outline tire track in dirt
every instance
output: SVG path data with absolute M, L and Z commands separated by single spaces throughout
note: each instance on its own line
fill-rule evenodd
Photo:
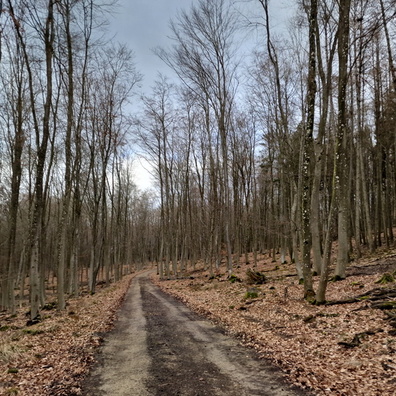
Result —
M 84 396 L 144 396 L 148 395 L 191 396 L 256 396 L 273 395 L 279 396 L 308 394 L 286 384 L 280 371 L 264 360 L 258 358 L 255 352 L 240 345 L 237 340 L 223 334 L 222 330 L 189 310 L 185 305 L 163 292 L 150 282 L 148 272 L 136 276 L 133 281 L 119 314 L 119 318 L 113 331 L 106 336 L 98 361 L 84 387 Z

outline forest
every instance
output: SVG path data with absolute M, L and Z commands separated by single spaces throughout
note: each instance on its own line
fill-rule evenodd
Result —
M 143 74 L 136 69 L 133 50 L 110 39 L 105 27 L 114 3 L 97 0 L 0 0 L 0 285 L 0 308 L 12 312 L 29 298 L 30 319 L 35 320 L 53 292 L 58 309 L 64 310 L 67 298 L 85 291 L 93 294 L 98 283 L 108 284 L 149 263 L 156 263 L 160 277 L 180 276 L 200 263 L 213 275 L 222 265 L 231 276 L 241 257 L 254 266 L 260 253 L 280 254 L 280 264 L 293 262 L 308 302 L 325 303 L 328 280 L 344 279 L 349 261 L 381 247 L 393 247 L 396 210 L 396 68 L 395 63 L 396 7 L 395 0 L 297 0 L 294 14 L 283 32 L 272 28 L 271 1 L 198 0 L 170 22 L 172 46 L 154 50 L 166 69 L 176 75 L 176 80 L 161 74 L 149 93 L 138 93 Z M 151 164 L 154 183 L 152 190 L 142 191 L 136 186 L 131 164 L 137 152 Z M 260 37 L 250 54 L 243 53 L 243 40 L 253 34 Z M 313 275 L 321 277 L 316 291 L 313 285 Z M 131 103 L 139 103 L 139 111 L 131 111 Z

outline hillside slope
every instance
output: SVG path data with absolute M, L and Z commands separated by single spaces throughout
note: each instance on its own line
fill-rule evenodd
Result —
M 207 271 L 199 270 L 185 274 L 184 279 L 163 281 L 155 280 L 165 291 L 176 296 L 197 312 L 208 316 L 241 339 L 243 343 L 258 350 L 263 357 L 268 358 L 283 369 L 293 383 L 321 395 L 394 395 L 396 387 L 396 336 L 395 328 L 396 310 L 380 309 L 382 301 L 393 301 L 396 309 L 396 283 L 376 284 L 384 273 L 394 273 L 396 269 L 396 252 L 389 252 L 381 258 L 370 258 L 350 265 L 347 280 L 329 283 L 327 297 L 334 305 L 313 306 L 303 300 L 303 286 L 299 284 L 292 263 L 278 266 L 268 258 L 263 257 L 254 271 L 265 274 L 266 282 L 260 285 L 247 285 L 247 269 L 252 267 L 241 264 L 234 270 L 234 282 L 223 271 L 211 278 Z

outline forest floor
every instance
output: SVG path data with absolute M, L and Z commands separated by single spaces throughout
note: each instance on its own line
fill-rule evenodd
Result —
M 194 313 L 180 301 L 162 291 L 150 281 L 150 272 L 139 273 L 134 279 L 120 310 L 115 327 L 105 338 L 104 344 L 97 356 L 97 361 L 82 388 L 83 395 L 88 396 L 226 396 L 293 396 L 306 395 L 303 391 L 287 383 L 280 370 L 276 368 L 265 359 L 260 359 L 254 350 L 241 346 L 237 339 L 225 334 L 223 330 L 209 321 Z
M 394 395 L 396 387 L 396 364 L 395 303 L 396 283 L 380 284 L 376 283 L 384 274 L 396 272 L 396 251 L 385 251 L 349 264 L 347 280 L 329 283 L 327 295 L 330 305 L 313 306 L 303 300 L 303 286 L 298 284 L 293 264 L 279 265 L 269 257 L 261 256 L 256 268 L 242 263 L 234 269 L 235 281 L 230 280 L 224 270 L 211 278 L 208 272 L 198 269 L 186 273 L 181 280 L 160 280 L 155 275 L 152 280 L 168 293 L 176 297 L 196 312 L 209 318 L 245 345 L 256 350 L 262 358 L 268 359 L 280 368 L 292 383 L 317 395 Z M 57 312 L 50 304 L 42 313 L 42 322 L 27 327 L 26 307 L 21 307 L 15 316 L 0 312 L 0 395 L 82 395 L 81 385 L 95 360 L 95 355 L 107 332 L 111 329 L 133 278 L 133 274 L 125 277 L 121 282 L 99 290 L 95 295 L 84 295 L 68 301 L 66 312 Z M 265 283 L 258 285 L 247 284 L 247 268 L 265 275 Z
M 102 344 L 104 335 L 111 329 L 116 318 L 116 314 L 124 298 L 134 274 L 124 276 L 121 281 L 106 288 L 98 287 L 94 296 L 87 293 L 77 298 L 70 298 L 67 303 L 67 310 L 60 312 L 51 304 L 47 304 L 41 312 L 41 322 L 31 326 L 27 326 L 28 314 L 26 305 L 20 307 L 15 315 L 11 315 L 6 312 L 0 312 L 0 395 L 36 396 L 75 395 L 81 394 L 81 383 L 95 360 L 95 354 L 98 347 Z M 52 291 L 46 290 L 49 298 Z
M 388 251 L 350 263 L 345 280 L 329 283 L 327 291 L 328 305 L 317 306 L 307 303 L 303 298 L 304 288 L 299 284 L 293 264 L 278 265 L 268 257 L 261 257 L 256 268 L 242 263 L 234 269 L 234 281 L 223 271 L 211 277 L 207 271 L 199 270 L 188 273 L 184 279 L 160 281 L 154 280 L 163 290 L 175 296 L 196 312 L 206 316 L 240 339 L 242 343 L 257 350 L 262 357 L 269 359 L 284 371 L 291 382 L 318 395 L 396 395 L 396 283 L 377 283 L 385 273 L 396 274 L 396 251 Z M 247 268 L 265 275 L 265 283 L 258 285 L 248 284 Z

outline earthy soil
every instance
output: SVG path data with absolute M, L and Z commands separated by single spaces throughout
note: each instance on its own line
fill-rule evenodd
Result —
M 133 274 L 128 274 L 122 280 L 107 287 L 98 286 L 96 294 L 85 293 L 77 297 L 68 299 L 66 311 L 58 311 L 55 304 L 48 304 L 48 308 L 41 310 L 41 321 L 33 325 L 27 325 L 28 301 L 22 301 L 15 315 L 5 312 L 0 312 L 0 395 L 35 396 L 62 396 L 81 395 L 81 382 L 89 370 L 93 362 L 95 352 L 103 339 L 103 335 L 111 329 L 116 317 L 117 312 L 129 287 Z M 47 290 L 48 301 L 51 301 L 51 290 Z
M 94 295 L 83 292 L 80 296 L 68 299 L 66 311 L 56 311 L 56 297 L 51 288 L 47 290 L 49 305 L 41 312 L 42 320 L 33 326 L 27 324 L 28 301 L 21 300 L 16 315 L 0 311 L 0 395 L 37 396 L 81 396 L 84 389 L 85 395 L 222 395 L 300 394 L 297 390 L 286 385 L 281 374 L 305 392 L 312 391 L 315 395 L 372 396 L 394 396 L 396 387 L 396 282 L 381 283 L 386 272 L 396 276 L 396 250 L 378 249 L 376 253 L 350 263 L 345 281 L 329 282 L 327 294 L 329 305 L 315 307 L 303 300 L 303 286 L 299 284 L 293 263 L 279 264 L 280 256 L 260 255 L 256 268 L 242 260 L 234 268 L 235 282 L 230 279 L 224 265 L 213 274 L 198 265 L 170 280 L 159 280 L 153 271 L 150 277 L 166 294 L 150 283 L 145 272 L 126 275 L 122 280 L 107 287 L 100 286 Z M 249 269 L 265 274 L 265 284 L 250 285 L 247 277 Z M 281 371 L 274 369 L 268 362 L 274 363 Z M 173 300 L 168 294 L 175 296 L 182 304 Z M 250 347 L 241 349 L 239 342 Z M 186 305 L 200 316 L 193 314 Z M 313 284 L 317 287 L 318 276 Z
M 264 359 L 260 359 L 254 350 L 241 346 L 236 339 L 226 336 L 221 329 L 191 311 L 183 304 L 174 298 L 164 293 L 149 280 L 148 272 L 139 275 L 133 280 L 125 301 L 120 310 L 118 320 L 113 331 L 106 336 L 93 371 L 83 386 L 83 394 L 87 396 L 122 395 L 164 395 L 207 396 L 275 395 L 279 396 L 288 395 L 308 394 L 286 383 L 281 372 Z
M 392 254 L 385 258 L 380 258 L 370 261 L 365 265 L 359 264 L 351 265 L 347 270 L 347 276 L 368 275 L 376 274 L 391 273 L 396 270 L 396 255 Z
M 396 275 L 396 251 L 383 251 L 350 263 L 345 281 L 329 282 L 326 295 L 329 304 L 317 306 L 308 303 L 303 299 L 304 289 L 299 283 L 294 264 L 279 264 L 279 257 L 260 256 L 256 267 L 244 262 L 244 256 L 235 267 L 231 278 L 223 266 L 213 274 L 197 265 L 195 270 L 187 272 L 175 279 L 172 275 L 166 280 L 153 279 L 162 289 L 176 297 L 196 312 L 205 315 L 258 352 L 261 357 L 271 360 L 286 373 L 289 380 L 303 389 L 313 391 L 316 395 L 371 396 L 396 395 L 396 311 L 395 282 L 382 283 L 385 273 Z M 264 284 L 250 285 L 248 273 L 253 270 L 265 275 Z M 314 277 L 314 289 L 318 287 L 318 277 Z

